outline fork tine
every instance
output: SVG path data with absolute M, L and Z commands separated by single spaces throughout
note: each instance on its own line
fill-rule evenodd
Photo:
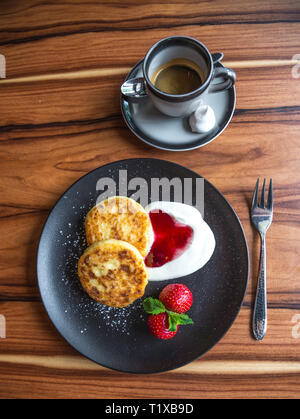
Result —
M 258 193 L 259 183 L 259 179 L 258 177 L 256 184 L 256 185 L 253 196 L 252 203 L 252 208 L 253 208 L 257 207 L 258 199 Z
M 262 190 L 260 202 L 259 206 L 262 208 L 265 208 L 265 189 L 266 179 L 264 179 Z
M 272 183 L 272 179 L 270 179 L 270 181 L 268 195 L 267 208 L 270 210 L 274 209 L 273 208 L 273 192 Z

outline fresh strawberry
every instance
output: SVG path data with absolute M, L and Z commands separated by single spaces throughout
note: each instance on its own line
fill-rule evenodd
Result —
M 168 314 L 166 313 L 162 313 L 158 314 L 150 315 L 147 322 L 150 331 L 155 337 L 166 340 L 171 338 L 175 336 L 178 330 L 179 326 L 178 324 L 176 327 L 176 331 L 170 331 L 169 329 L 169 325 Z
M 157 337 L 163 339 L 169 339 L 175 336 L 178 330 L 179 325 L 184 325 L 193 324 L 193 320 L 186 314 L 180 314 L 166 309 L 165 305 L 158 299 L 149 297 L 143 301 L 143 306 L 146 312 L 151 315 L 148 318 L 148 326 L 152 334 Z
M 183 284 L 169 284 L 162 290 L 159 296 L 159 300 L 165 305 L 166 309 L 178 313 L 184 313 L 189 310 L 192 305 L 193 301 L 193 297 L 191 291 Z

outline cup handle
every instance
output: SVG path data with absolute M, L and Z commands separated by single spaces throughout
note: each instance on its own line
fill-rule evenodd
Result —
M 224 67 L 218 67 L 214 69 L 213 78 L 214 79 L 218 77 L 222 77 L 226 79 L 225 81 L 215 84 L 211 84 L 209 88 L 209 93 L 213 93 L 222 91 L 228 89 L 233 86 L 236 80 L 236 74 L 232 69 Z
M 124 98 L 129 101 L 138 101 L 146 97 L 147 97 L 147 92 L 146 85 L 145 81 L 143 77 L 138 77 L 140 78 L 136 78 L 130 79 L 124 82 L 121 87 L 121 91 L 123 98 Z

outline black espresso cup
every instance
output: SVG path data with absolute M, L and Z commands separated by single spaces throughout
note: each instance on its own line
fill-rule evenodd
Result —
M 121 90 L 123 97 L 133 101 L 137 101 L 147 96 L 151 99 L 155 107 L 163 113 L 170 116 L 179 117 L 188 116 L 196 110 L 201 102 L 205 101 L 205 97 L 207 93 L 219 92 L 229 88 L 236 82 L 236 75 L 233 70 L 225 67 L 215 67 L 213 58 L 215 55 L 222 56 L 224 54 L 211 54 L 205 45 L 199 41 L 193 38 L 185 36 L 172 36 L 163 39 L 154 44 L 147 53 L 143 61 L 143 77 L 128 80 L 122 85 Z M 153 76 L 156 70 L 167 63 L 178 59 L 192 62 L 196 66 L 200 69 L 202 76 L 201 84 L 195 89 L 183 94 L 173 94 L 167 93 L 157 88 L 153 82 Z M 211 83 L 216 77 L 224 79 L 218 83 Z

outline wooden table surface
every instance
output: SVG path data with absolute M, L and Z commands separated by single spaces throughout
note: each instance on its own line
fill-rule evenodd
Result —
M 0 80 L 0 319 L 6 321 L 6 338 L 0 338 L 0 397 L 19 398 L 41 397 L 154 398 L 298 398 L 300 394 L 300 157 L 299 134 L 300 106 L 300 69 L 296 61 L 300 59 L 300 4 L 298 0 L 194 1 L 182 0 L 141 2 L 137 0 L 83 1 L 6 0 L 0 3 L 0 53 L 6 58 L 6 77 Z M 76 180 L 89 171 L 109 162 L 132 157 L 155 157 L 179 163 L 196 171 L 213 183 L 226 197 L 239 215 L 247 237 L 251 260 L 250 282 L 245 300 L 239 315 L 231 329 L 215 347 L 200 359 L 171 372 L 148 376 L 119 373 L 99 366 L 81 356 L 62 339 L 49 320 L 40 299 L 35 269 L 36 251 L 42 227 L 51 208 L 62 193 Z M 179 152 L 160 151 L 142 143 L 127 128 L 122 118 L 119 105 L 119 88 L 127 72 L 158 39 L 175 34 L 194 36 L 204 42 L 212 52 L 224 51 L 224 64 L 233 68 L 237 74 L 237 107 L 230 125 L 217 139 L 204 147 L 193 151 Z M 249 222 L 249 205 L 257 176 L 273 178 L 275 201 L 274 221 L 268 235 L 268 285 L 269 329 L 265 338 L 260 344 L 252 338 L 251 322 L 255 293 L 260 240 Z

